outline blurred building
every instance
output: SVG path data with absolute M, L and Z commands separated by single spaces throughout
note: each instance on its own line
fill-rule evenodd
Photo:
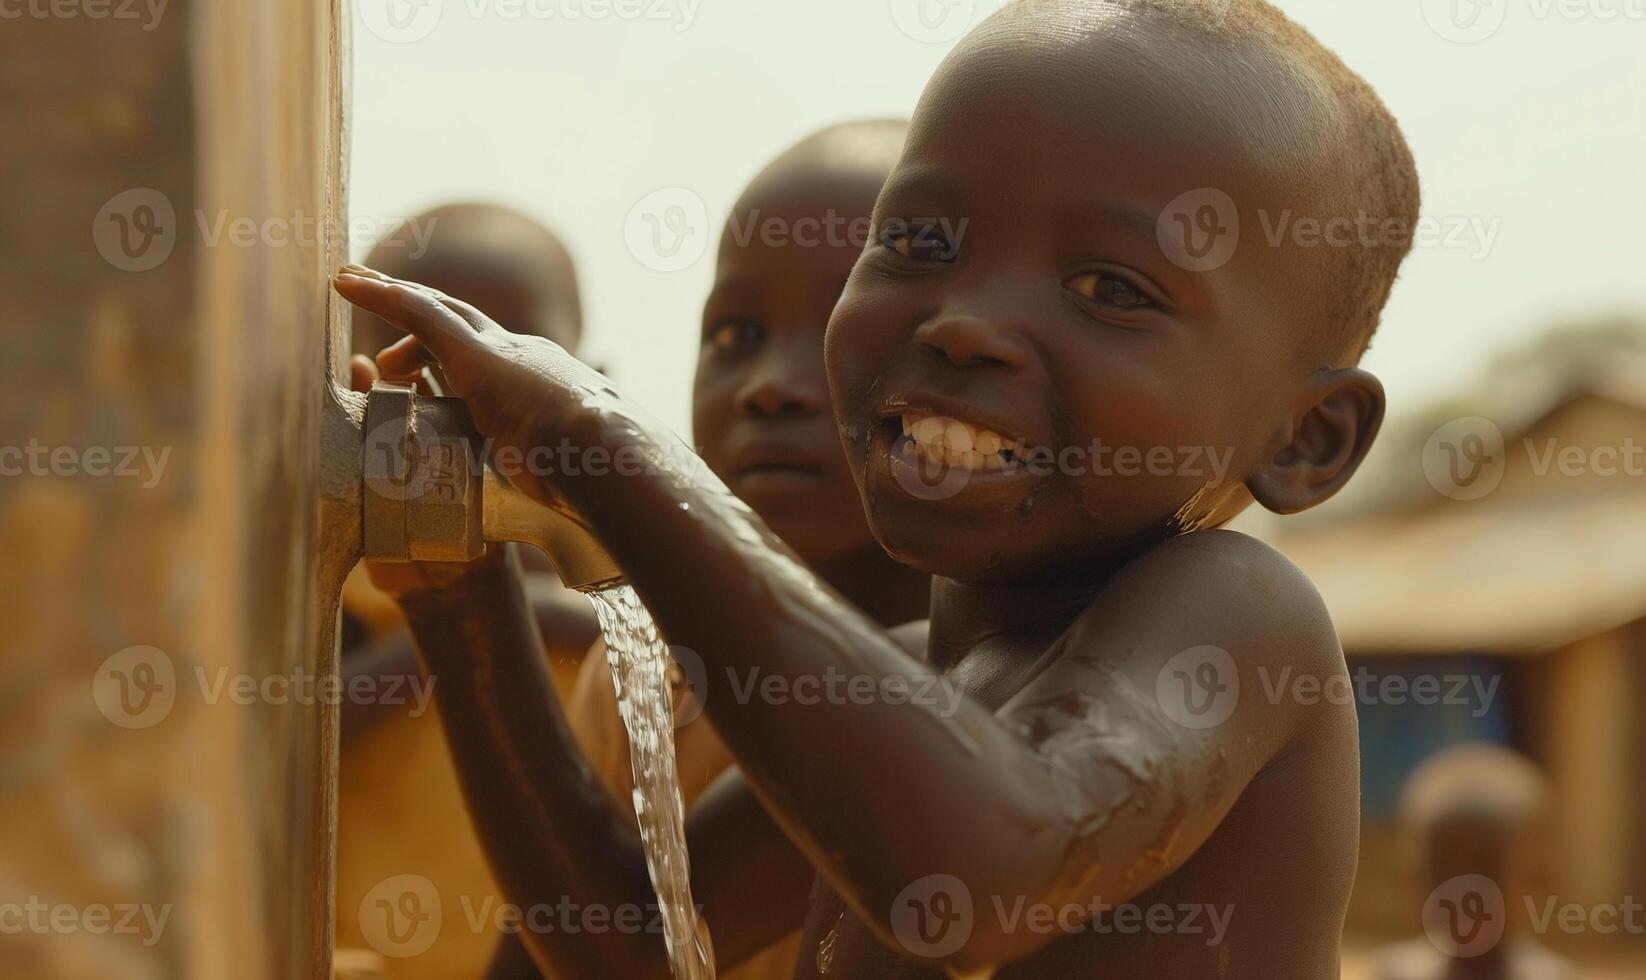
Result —
M 1496 363 L 1483 390 L 1387 429 L 1354 490 L 1312 518 L 1277 522 L 1268 537 L 1306 571 L 1325 597 L 1347 653 L 1362 727 L 1363 847 L 1349 934 L 1377 940 L 1419 932 L 1420 894 L 1411 855 L 1401 847 L 1394 823 L 1399 787 L 1419 761 L 1443 746 L 1470 739 L 1513 746 L 1547 768 L 1558 793 L 1560 898 L 1590 907 L 1646 897 L 1646 809 L 1641 775 L 1646 769 L 1646 721 L 1638 707 L 1646 697 L 1646 338 L 1634 323 L 1621 321 L 1554 332 L 1531 349 Z M 1551 946 L 1606 944 L 1641 936 L 1547 937 Z

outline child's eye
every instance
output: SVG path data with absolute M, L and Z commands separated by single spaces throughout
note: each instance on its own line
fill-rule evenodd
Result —
M 765 328 L 758 323 L 747 320 L 726 320 L 711 326 L 704 336 L 706 345 L 725 350 L 757 344 L 765 338 Z
M 937 223 L 894 220 L 886 223 L 880 231 L 880 243 L 902 256 L 917 262 L 950 262 L 955 256 L 957 249 Z
M 1152 308 L 1157 305 L 1139 285 L 1114 274 L 1105 272 L 1088 272 L 1074 277 L 1066 283 L 1067 288 L 1086 299 L 1109 308 L 1126 311 Z

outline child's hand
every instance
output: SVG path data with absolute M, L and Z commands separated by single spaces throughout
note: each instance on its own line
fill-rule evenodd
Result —
M 419 284 L 398 280 L 358 265 L 347 265 L 333 282 L 340 295 L 410 334 L 378 355 L 377 364 L 391 381 L 414 379 L 428 363 L 438 361 L 452 394 L 465 400 L 480 433 L 492 440 L 492 452 L 508 448 L 524 461 L 536 446 L 552 450 L 593 399 L 610 390 L 608 381 L 548 339 L 508 332 L 471 305 Z M 506 474 L 519 489 L 541 502 L 550 503 L 556 495 L 543 481 L 517 471 Z

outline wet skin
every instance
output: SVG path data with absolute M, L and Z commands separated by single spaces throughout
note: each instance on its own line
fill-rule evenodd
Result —
M 625 569 L 671 641 L 697 650 L 710 670 L 706 709 L 760 802 L 822 875 L 796 976 L 819 976 L 819 946 L 834 977 L 935 976 L 1001 965 L 996 977 L 1118 976 L 1334 977 L 1359 820 L 1356 730 L 1352 707 L 1264 697 L 1279 676 L 1337 679 L 1346 671 L 1327 614 L 1304 576 L 1268 547 L 1229 531 L 1175 532 L 1232 515 L 1252 497 L 1273 510 L 1299 511 L 1331 495 L 1354 471 L 1377 429 L 1383 398 L 1374 378 L 1309 350 L 1311 257 L 1247 247 L 1216 273 L 1187 275 L 1150 247 L 1160 207 L 1185 190 L 1215 185 L 1248 208 L 1317 205 L 1301 149 L 1267 140 L 1265 116 L 1229 95 L 1231 71 L 1191 45 L 1121 22 L 1068 47 L 1062 25 L 1022 30 L 995 20 L 962 45 L 926 91 L 909 149 L 878 206 L 878 216 L 972 218 L 952 258 L 936 261 L 896 241 L 861 258 L 829 330 L 828 355 L 838 415 L 877 537 L 903 561 L 937 575 L 927 664 L 823 586 L 701 467 L 644 479 L 585 476 L 522 489 L 577 505 Z M 439 706 L 495 871 L 514 902 L 641 902 L 649 892 L 636 843 L 575 756 L 531 659 L 485 642 L 442 668 Z M 673 440 L 557 347 L 507 335 L 465 306 L 360 271 L 338 278 L 345 297 L 391 318 L 417 336 L 380 356 L 386 371 L 407 371 L 436 356 L 483 431 L 507 445 L 572 444 L 662 452 Z M 943 501 L 904 494 L 892 468 L 888 396 L 999 429 L 1032 445 L 1228 446 L 1235 453 L 1229 482 L 1201 494 L 1204 475 L 979 477 Z M 757 856 L 736 846 L 742 798 L 709 795 L 690 817 L 694 887 L 722 948 L 759 948 Z M 887 700 L 815 707 L 739 700 L 725 675 L 753 668 L 793 677 L 840 671 L 878 684 L 938 669 L 968 693 L 951 711 Z M 996 915 L 1000 907 L 1089 908 L 1095 903 L 1229 910 L 1227 935 L 1093 929 L 1077 914 L 1049 933 Z M 664 976 L 661 945 L 650 936 L 527 936 L 537 962 L 571 976 Z M 1180 726 L 1161 680 L 1181 652 L 1208 645 L 1228 652 L 1241 694 L 1221 725 Z M 910 885 L 938 873 L 966 883 L 978 914 L 954 948 L 914 950 L 896 932 Z
M 720 243 L 714 286 L 703 311 L 700 351 L 693 387 L 693 433 L 703 460 L 819 577 L 878 623 L 888 627 L 909 624 L 897 633 L 909 651 L 923 651 L 930 578 L 887 557 L 869 531 L 855 483 L 840 450 L 823 359 L 824 332 L 841 290 L 867 239 L 867 222 L 886 174 L 803 160 L 769 170 L 737 205 Z M 573 731 L 619 801 L 627 802 L 631 786 L 627 746 L 604 656 L 586 657 L 568 717 Z M 790 932 L 800 927 L 812 878 L 810 866 L 771 820 L 752 819 L 736 835 L 755 851 L 766 855 L 757 889 L 773 922 L 761 932 Z M 753 798 L 707 718 L 699 718 L 675 730 L 682 793 L 689 808 L 713 779 L 717 794 Z M 783 229 L 805 229 L 836 218 L 857 220 L 863 232 L 797 240 L 740 232 L 775 219 Z M 492 977 L 539 976 L 516 941 L 509 940 L 488 975 Z M 737 951 L 718 935 L 722 969 Z M 744 813 L 758 819 L 764 812 L 752 805 Z M 470 614 L 484 620 L 491 615 L 482 608 Z

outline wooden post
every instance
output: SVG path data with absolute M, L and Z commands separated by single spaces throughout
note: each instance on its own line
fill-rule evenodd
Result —
M 326 282 L 345 256 L 346 44 L 343 0 L 147 0 L 131 4 L 65 0 L 8 8 L 21 13 L 0 23 L 0 270 L 0 384 L 0 929 L 0 976 L 55 978 L 326 977 L 329 972 L 336 764 L 336 706 L 318 703 L 316 677 L 335 670 L 336 593 L 346 561 L 320 542 L 320 421 L 345 350 L 346 328 Z

